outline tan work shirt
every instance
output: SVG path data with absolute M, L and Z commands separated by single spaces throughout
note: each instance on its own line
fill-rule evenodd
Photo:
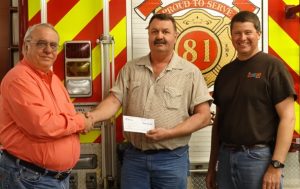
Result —
M 193 112 L 195 106 L 201 103 L 212 100 L 212 98 L 209 94 L 206 83 L 199 69 L 193 64 L 180 57 L 175 52 L 169 64 L 164 71 L 161 72 L 159 76 L 155 78 L 151 64 L 149 55 L 133 60 L 125 64 L 119 74 L 115 84 L 111 91 L 119 100 L 122 104 L 123 110 L 123 115 L 134 116 L 155 119 L 155 128 L 172 128 L 187 119 Z M 131 132 L 124 132 L 125 138 L 133 144 L 137 148 L 142 150 L 157 149 L 174 149 L 186 145 L 190 139 L 190 135 L 156 142 L 151 141 L 146 138 L 144 134 Z

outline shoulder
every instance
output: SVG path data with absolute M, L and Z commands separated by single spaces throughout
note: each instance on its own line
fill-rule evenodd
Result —
M 139 57 L 138 57 L 131 60 L 126 63 L 125 66 L 131 66 L 144 65 L 148 63 L 149 61 L 150 63 L 149 56 L 147 55 Z
M 9 97 L 13 95 L 20 95 L 25 91 L 31 91 L 32 87 L 37 85 L 37 83 L 33 74 L 32 71 L 25 66 L 19 63 L 9 71 L 2 80 L 1 83 L 1 95 Z
M 122 68 L 123 70 L 126 69 L 134 69 L 138 67 L 144 66 L 148 64 L 150 64 L 149 56 L 143 56 L 141 57 L 135 58 L 127 62 L 126 63 Z
M 119 78 L 127 79 L 131 76 L 129 75 L 134 75 L 136 73 L 143 73 L 145 70 L 148 64 L 149 64 L 150 67 L 150 61 L 148 56 L 143 56 L 141 57 L 135 58 L 127 62 L 126 63 L 120 70 L 119 74 L 118 75 Z
M 234 70 L 236 64 L 237 66 L 238 62 L 238 59 L 236 59 L 224 65 L 220 70 L 218 75 L 222 74 L 223 73 L 229 72 L 233 70 Z
M 2 83 L 10 83 L 17 80 L 21 79 L 25 77 L 27 78 L 29 75 L 29 73 L 27 73 L 31 70 L 28 70 L 26 66 L 19 63 L 16 66 L 9 70 L 5 76 L 4 77 L 2 81 Z
M 187 71 L 197 72 L 201 72 L 200 67 L 199 69 L 196 65 L 189 61 L 181 57 L 176 54 L 175 53 L 173 60 L 174 58 L 174 63 L 175 61 L 174 67 L 180 69 Z
M 271 71 L 271 72 L 275 73 L 283 71 L 287 71 L 285 64 L 280 59 L 275 56 L 274 55 L 262 52 L 260 55 L 259 60 L 260 60 L 259 62 L 264 64 L 266 66 L 267 70 Z
M 283 63 L 280 59 L 275 56 L 274 55 L 263 52 L 260 52 L 258 56 L 257 57 L 257 58 L 266 63 L 273 65 L 282 65 Z

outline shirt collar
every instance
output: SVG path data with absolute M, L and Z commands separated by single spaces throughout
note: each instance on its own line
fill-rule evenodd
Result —
M 46 79 L 51 79 L 53 74 L 53 71 L 51 70 L 50 69 L 47 73 L 42 71 L 35 68 L 34 68 L 24 57 L 20 63 L 26 66 L 34 72 L 40 77 Z

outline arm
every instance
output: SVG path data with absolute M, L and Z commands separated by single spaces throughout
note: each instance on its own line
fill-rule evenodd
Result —
M 218 121 L 219 109 L 217 106 L 216 115 L 212 129 L 211 144 L 210 158 L 209 163 L 208 172 L 206 178 L 206 186 L 208 189 L 212 189 L 216 188 L 216 167 L 218 155 L 219 147 L 220 143 L 218 134 L 219 130 L 218 125 Z
M 294 101 L 293 97 L 289 97 L 279 103 L 275 106 L 277 112 L 280 120 L 278 128 L 275 147 L 274 152 L 272 158 L 273 160 L 277 160 L 283 163 L 284 163 L 286 157 L 291 144 L 294 129 L 295 123 Z M 276 169 L 274 168 L 270 165 L 267 170 L 267 171 L 264 176 L 263 183 L 263 188 L 267 188 L 271 186 L 276 186 L 276 189 L 279 188 L 280 183 L 280 179 L 282 170 L 280 169 Z
M 6 85 L 3 91 L 2 98 L 3 96 L 3 103 L 6 110 L 11 116 L 16 124 L 16 129 L 20 130 L 29 137 L 36 141 L 47 142 L 51 140 L 78 133 L 84 130 L 89 122 L 85 120 L 83 115 L 76 114 L 74 107 L 65 91 L 58 91 L 61 94 L 57 103 L 59 110 L 55 111 L 53 107 L 57 105 L 50 104 L 46 99 L 47 94 L 34 80 L 19 78 Z
M 87 114 L 88 118 L 90 116 L 92 117 L 94 122 L 96 122 L 106 120 L 112 117 L 118 110 L 121 106 L 121 102 L 111 93 L 93 110 Z
M 157 140 L 156 141 L 184 136 L 192 133 L 206 126 L 210 123 L 210 116 L 211 118 L 210 111 L 210 107 L 208 102 L 204 102 L 195 106 L 194 110 L 194 114 L 183 122 L 179 124 L 175 127 L 169 129 L 161 128 L 156 128 L 152 130 L 151 130 L 145 135 L 148 137 L 153 140 Z

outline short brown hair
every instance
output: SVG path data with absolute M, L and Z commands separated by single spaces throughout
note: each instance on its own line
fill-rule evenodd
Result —
M 163 13 L 164 14 L 154 14 L 151 19 L 150 18 L 149 24 L 146 29 L 148 29 L 153 20 L 155 19 L 168 21 L 169 19 L 173 24 L 174 30 L 177 31 L 177 29 L 176 22 L 174 18 L 171 14 L 167 14 Z
M 248 11 L 241 11 L 239 12 L 235 15 L 233 17 L 230 24 L 230 31 L 232 31 L 233 24 L 237 22 L 249 22 L 253 23 L 253 24 L 255 28 L 258 32 L 261 32 L 260 22 L 258 17 L 255 13 Z

